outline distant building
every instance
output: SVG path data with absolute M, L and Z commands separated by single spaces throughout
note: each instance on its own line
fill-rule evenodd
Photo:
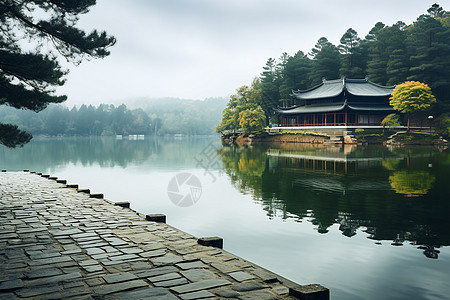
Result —
M 389 99 L 395 87 L 381 86 L 369 81 L 367 76 L 365 79 L 348 79 L 344 78 L 335 80 L 325 80 L 319 85 L 308 90 L 301 90 L 293 91 L 292 95 L 295 105 L 288 108 L 279 108 L 279 124 L 285 127 L 308 126 L 380 126 L 382 121 L 386 115 L 394 112 L 394 110 L 389 104 Z

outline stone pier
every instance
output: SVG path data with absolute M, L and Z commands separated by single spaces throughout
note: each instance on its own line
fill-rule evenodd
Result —
M 183 232 L 165 223 L 165 216 L 155 215 L 147 218 L 124 205 L 116 205 L 104 199 L 102 194 L 91 194 L 86 190 L 78 190 L 76 185 L 53 177 L 25 172 L 0 172 L 0 299 L 150 299 L 329 299 L 329 290 L 317 284 L 299 285 L 221 249 L 220 239 L 200 239 Z

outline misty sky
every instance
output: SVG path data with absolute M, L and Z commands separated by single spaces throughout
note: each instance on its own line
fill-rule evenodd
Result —
M 105 30 L 117 38 L 117 43 L 111 50 L 111 55 L 103 60 L 85 61 L 78 67 L 70 66 L 67 83 L 57 91 L 69 95 L 67 105 L 86 103 L 95 104 L 117 102 L 139 97 L 175 97 L 193 99 L 203 99 L 209 97 L 227 97 L 244 84 L 250 84 L 254 77 L 259 75 L 269 57 L 278 58 L 283 51 L 293 55 L 299 50 L 309 52 L 319 38 L 324 36 L 337 45 L 341 37 L 349 27 L 354 28 L 362 39 L 378 20 L 390 26 L 400 20 L 410 24 L 437 0 L 380 0 L 376 1 L 356 0 L 185 0 L 99 0 L 89 13 L 81 17 L 79 27 L 89 31 L 93 29 Z M 450 9 L 444 0 L 440 4 L 446 11 Z

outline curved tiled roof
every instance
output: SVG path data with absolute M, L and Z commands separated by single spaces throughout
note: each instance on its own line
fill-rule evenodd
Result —
M 344 90 L 353 95 L 370 97 L 375 96 L 389 96 L 393 91 L 394 87 L 383 86 L 370 82 L 368 78 L 362 79 L 351 79 L 341 78 L 343 79 L 331 80 L 325 80 L 319 85 L 308 90 L 301 90 L 293 91 L 293 96 L 298 99 L 304 100 L 308 100 L 328 98 L 334 98 L 341 94 Z
M 343 80 L 332 80 L 328 81 L 324 80 L 321 84 L 312 88 L 308 90 L 301 90 L 293 91 L 293 96 L 297 98 L 297 99 L 308 100 L 326 98 L 330 98 L 335 97 L 341 94 L 344 87 Z
M 339 103 L 341 104 L 331 105 L 310 106 L 302 106 L 294 108 L 288 109 L 280 109 L 279 112 L 283 114 L 294 114 L 313 113 L 317 113 L 334 112 L 339 111 L 345 108 L 346 104 L 347 103 Z
M 357 96 L 387 96 L 391 95 L 395 87 L 383 86 L 376 84 L 365 79 L 361 80 L 347 79 L 345 85 L 346 90 L 351 94 Z
M 355 111 L 395 111 L 392 107 L 388 105 L 359 105 L 349 104 L 346 102 L 342 103 L 331 105 L 307 105 L 293 108 L 285 109 L 278 109 L 279 113 L 284 114 L 294 114 L 315 113 L 324 113 L 335 112 L 340 111 L 347 107 Z
M 353 110 L 360 111 L 394 111 L 396 110 L 392 107 L 388 105 L 358 105 L 348 104 L 348 107 Z

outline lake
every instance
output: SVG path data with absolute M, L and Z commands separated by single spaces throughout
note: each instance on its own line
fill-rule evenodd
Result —
M 331 299 L 448 299 L 450 292 L 450 151 L 431 147 L 401 148 L 389 148 L 380 146 L 346 147 L 303 145 L 262 146 L 240 149 L 221 146 L 219 136 L 207 137 L 138 137 L 118 139 L 111 137 L 36 138 L 23 148 L 15 149 L 0 148 L 0 168 L 10 171 L 30 170 L 48 174 L 89 189 L 94 193 L 103 193 L 106 199 L 114 201 L 129 201 L 132 208 L 144 214 L 162 213 L 167 215 L 167 223 L 198 237 L 219 236 L 224 238 L 224 249 L 277 273 L 300 284 L 319 283 L 331 289 Z

